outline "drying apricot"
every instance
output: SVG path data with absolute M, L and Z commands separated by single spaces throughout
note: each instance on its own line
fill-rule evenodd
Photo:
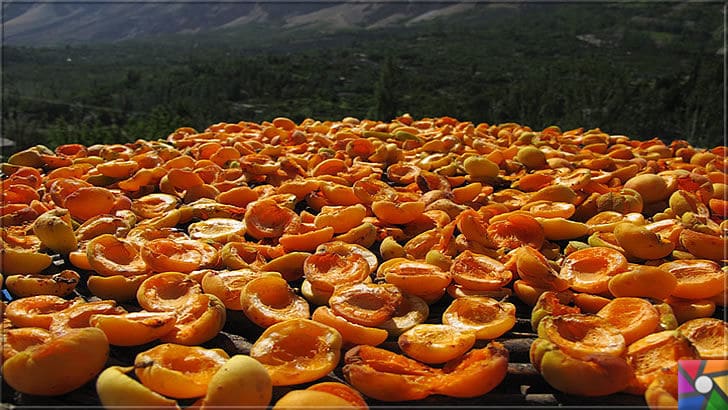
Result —
M 106 300 L 110 299 L 119 302 L 125 302 L 136 299 L 136 295 L 141 283 L 149 277 L 149 273 L 142 275 L 130 276 L 116 275 L 110 276 L 90 275 L 87 280 L 86 286 L 95 296 Z
M 77 189 L 68 195 L 63 202 L 63 207 L 67 208 L 70 214 L 77 220 L 84 221 L 100 214 L 110 213 L 115 203 L 116 197 L 109 189 L 101 187 L 82 187 Z
M 628 222 L 621 222 L 614 227 L 614 234 L 617 244 L 622 247 L 627 255 L 640 259 L 647 260 L 659 259 L 670 255 L 675 248 L 675 244 L 665 239 L 660 238 L 657 234 L 649 230 L 645 226 L 641 226 Z
M 166 272 L 153 275 L 142 282 L 137 291 L 137 299 L 140 306 L 149 311 L 173 311 L 182 308 L 195 296 L 203 292 L 201 286 L 188 275 L 178 272 Z
M 548 340 L 556 345 L 561 351 L 576 359 L 587 361 L 589 356 L 597 353 L 617 357 L 621 356 L 625 352 L 626 346 L 625 339 L 617 328 L 606 320 L 596 315 L 580 314 L 565 314 L 556 316 L 545 316 L 538 325 L 538 337 Z
M 689 340 L 697 351 L 701 359 L 706 360 L 724 360 L 728 358 L 728 325 L 725 321 L 715 318 L 696 318 L 685 322 L 678 326 L 676 330 L 682 335 Z
M 362 223 L 363 220 L 366 215 L 366 208 L 360 204 L 355 205 L 339 207 L 324 206 L 316 216 L 314 220 L 314 224 L 317 228 L 332 227 L 335 234 L 346 232 Z
M 79 328 L 92 327 L 90 320 L 91 316 L 98 314 L 118 315 L 127 313 L 126 309 L 119 305 L 114 300 L 98 300 L 94 301 L 74 304 L 54 315 L 49 330 L 55 334 L 62 334 L 74 329 Z
M 256 409 L 266 409 L 271 400 L 273 387 L 270 376 L 265 368 L 257 360 L 245 355 L 234 355 L 225 362 L 209 380 L 207 392 L 202 402 L 202 409 L 209 409 L 224 408 L 232 406 Z
M 582 396 L 604 396 L 616 393 L 623 390 L 630 382 L 632 375 L 632 370 L 623 357 L 594 352 L 584 359 L 577 359 L 565 353 L 555 344 L 546 339 L 538 338 L 531 344 L 530 353 L 530 360 L 548 384 L 560 391 L 570 394 Z
M 316 252 L 305 259 L 303 267 L 305 278 L 310 282 L 312 286 L 328 291 L 333 291 L 334 287 L 338 285 L 363 282 L 368 277 L 371 271 L 369 262 L 359 253 L 352 251 L 351 248 L 344 246 L 337 246 L 335 247 L 329 247 L 319 248 Z
M 46 329 L 50 328 L 54 316 L 65 309 L 77 304 L 83 303 L 83 299 L 80 298 L 69 300 L 53 295 L 37 295 L 14 300 L 10 302 L 4 311 L 4 316 L 8 318 L 14 326 L 21 327 L 37 327 Z
M 174 310 L 177 316 L 177 320 L 171 331 L 160 337 L 160 341 L 188 345 L 198 345 L 206 342 L 218 335 L 225 325 L 226 319 L 226 311 L 225 306 L 220 299 L 213 295 L 207 294 L 193 294 L 188 298 L 182 298 L 180 302 L 185 303 L 179 308 Z
M 569 303 L 573 301 L 574 294 L 570 292 L 556 292 L 547 290 L 540 294 L 535 302 L 531 312 L 531 326 L 534 331 L 537 331 L 540 321 L 547 316 L 558 316 L 566 314 L 577 314 L 581 313 L 581 308 L 577 306 L 570 306 Z
M 435 388 L 434 393 L 452 397 L 467 398 L 485 395 L 499 385 L 505 378 L 508 372 L 509 351 L 500 343 L 492 341 L 488 343 L 485 347 L 474 349 L 459 357 L 445 363 L 442 369 L 443 376 Z
M 511 260 L 515 260 L 516 271 L 521 279 L 536 287 L 558 291 L 566 290 L 569 286 L 569 282 L 558 275 L 558 274 L 541 252 L 529 246 L 524 246 L 516 249 L 511 256 Z
M 455 299 L 451 303 L 442 314 L 442 323 L 453 327 L 462 331 L 470 331 L 475 333 L 477 339 L 495 339 L 501 336 L 510 330 L 516 324 L 516 310 L 515 305 L 507 302 L 501 302 L 491 298 L 474 296 Z
M 141 249 L 141 257 L 148 268 L 155 272 L 166 272 L 170 271 L 188 273 L 194 270 L 213 267 L 217 264 L 219 256 L 217 249 L 213 246 L 205 242 L 194 240 L 176 240 L 164 238 L 148 241 Z
M 108 408 L 131 409 L 140 407 L 151 408 L 159 408 L 180 409 L 175 400 L 167 398 L 153 391 L 136 380 L 126 374 L 134 369 L 132 366 L 128 367 L 112 366 L 107 368 L 99 374 L 95 384 L 96 392 L 102 405 Z
M 509 283 L 513 277 L 513 273 L 505 267 L 505 265 L 493 258 L 466 250 L 457 256 L 450 267 L 450 272 L 455 282 L 468 289 L 479 290 L 495 290 L 501 288 Z
M 284 232 L 287 226 L 292 223 L 298 216 L 294 211 L 289 208 L 280 205 L 273 200 L 263 198 L 250 203 L 247 205 L 244 217 L 245 226 L 248 234 L 257 239 L 280 237 Z
M 726 286 L 726 272 L 720 268 L 718 264 L 710 260 L 694 259 L 682 259 L 661 264 L 659 268 L 671 274 L 676 278 L 677 282 L 671 293 L 672 296 L 687 299 L 701 299 L 708 298 L 722 292 Z
M 386 330 L 380 328 L 365 326 L 349 321 L 347 318 L 337 315 L 327 306 L 320 306 L 314 310 L 312 317 L 313 320 L 329 326 L 337 330 L 341 335 L 344 344 L 353 345 L 370 345 L 375 346 L 384 342 L 387 338 L 389 334 Z
M 653 381 L 649 384 L 644 393 L 645 401 L 650 408 L 678 408 L 678 378 L 669 372 L 664 372 L 657 375 Z
M 624 255 L 614 249 L 603 247 L 591 247 L 589 248 L 581 249 L 571 253 L 564 258 L 559 275 L 563 279 L 567 280 L 571 289 L 581 292 L 587 292 L 596 294 L 608 291 L 608 282 L 614 275 L 627 269 L 627 260 Z
M 252 322 L 261 327 L 268 327 L 272 325 L 290 319 L 299 318 L 310 319 L 310 312 L 308 302 L 302 297 L 296 294 L 285 279 L 276 275 L 266 275 L 252 279 L 245 285 L 240 294 L 240 304 L 244 313 Z
M 366 409 L 369 407 L 361 407 L 353 404 L 345 399 L 333 394 L 323 391 L 305 389 L 307 390 L 293 390 L 288 392 L 279 399 L 272 408 L 275 410 L 292 410 L 304 408 L 321 408 L 341 410 Z
M 656 300 L 662 300 L 669 296 L 673 291 L 677 284 L 677 280 L 673 274 L 659 267 L 647 265 L 628 264 L 626 271 L 616 274 L 609 279 L 608 285 L 608 289 L 611 294 L 616 297 L 645 297 L 652 298 Z
M 47 343 L 52 337 L 51 333 L 44 329 L 36 327 L 22 327 L 18 328 L 3 328 L 1 333 L 2 359 L 4 363 L 11 357 L 33 346 Z
M 188 231 L 191 239 L 224 243 L 231 241 L 240 240 L 244 237 L 246 231 L 244 222 L 231 218 L 210 218 L 206 220 L 192 223 L 188 227 Z
M 424 322 L 429 315 L 429 306 L 425 300 L 417 296 L 405 293 L 401 302 L 389 319 L 378 326 L 387 331 L 392 336 L 397 336 L 416 325 Z
M 164 343 L 147 350 L 138 353 L 134 361 L 135 373 L 141 383 L 157 393 L 174 398 L 191 398 L 204 396 L 207 392 L 208 385 L 212 377 L 226 362 L 230 358 L 222 349 L 208 349 L 198 346 L 186 346 L 168 343 Z
M 24 297 L 38 295 L 44 295 L 67 296 L 75 289 L 80 279 L 80 275 L 76 272 L 71 270 L 65 270 L 53 275 L 14 275 L 8 276 L 5 282 L 7 289 L 14 295 L 18 297 Z
M 704 318 L 712 316 L 715 312 L 716 306 L 715 302 L 709 299 L 682 299 L 671 296 L 665 299 L 665 303 L 669 305 L 678 323 L 683 323 L 690 320 L 698 318 Z
M 493 217 L 486 230 L 489 238 L 499 247 L 514 249 L 523 246 L 529 246 L 535 249 L 540 249 L 544 242 L 545 238 L 544 230 L 540 223 L 531 215 L 524 213 L 513 213 L 493 221 Z
M 408 356 L 425 363 L 443 363 L 461 356 L 473 347 L 476 341 L 476 336 L 475 332 L 469 331 L 463 331 L 462 329 L 452 326 L 440 324 L 418 324 L 401 334 L 398 338 L 398 344 L 401 350 Z
M 329 305 L 334 313 L 354 323 L 364 326 L 377 326 L 391 318 L 397 307 L 401 304 L 403 297 L 401 290 L 396 286 L 391 284 L 357 283 L 355 284 L 337 286 L 329 300 Z
M 657 310 L 653 307 L 651 303 L 644 299 L 631 297 L 619 297 L 612 300 L 595 314 L 605 319 L 619 330 L 622 334 L 627 345 L 631 344 L 634 341 L 656 331 L 659 327 L 660 316 Z
M 172 312 L 151 312 L 142 311 L 120 314 L 92 314 L 89 319 L 89 324 L 100 329 L 105 333 L 110 344 L 118 346 L 135 346 L 144 344 L 156 340 L 172 330 L 176 321 L 176 314 Z
M 94 378 L 105 366 L 109 353 L 109 345 L 105 335 L 100 329 L 90 328 L 73 329 L 62 335 L 53 337 L 45 343 L 34 345 L 16 354 L 3 363 L 2 368 L 3 380 L 16 391 L 32 395 L 51 396 L 61 395 L 79 388 Z
M 343 383 L 335 382 L 320 382 L 308 387 L 306 390 L 311 391 L 325 392 L 336 396 L 342 398 L 351 404 L 351 406 L 360 410 L 364 410 L 368 409 L 368 406 L 362 397 L 360 393 L 351 387 Z
M 420 400 L 432 394 L 434 384 L 438 382 L 440 377 L 439 371 L 415 360 L 406 357 L 384 349 L 360 344 L 345 352 L 343 372 L 347 381 L 360 392 L 367 396 L 378 400 L 396 402 L 403 401 Z
M 449 271 L 445 271 L 434 265 L 425 262 L 415 261 L 403 258 L 391 259 L 380 265 L 376 276 L 383 278 L 386 282 L 398 286 L 403 292 L 416 295 L 431 302 L 439 298 L 444 292 L 446 287 L 451 283 L 452 279 L 451 275 Z M 433 300 L 429 300 L 433 295 L 437 297 Z
M 371 207 L 372 211 L 377 218 L 386 224 L 397 225 L 403 225 L 413 221 L 425 211 L 425 203 L 420 201 L 396 202 L 385 200 L 379 200 L 372 202 Z
M 105 276 L 121 275 L 126 276 L 136 276 L 146 274 L 149 269 L 140 252 L 137 246 L 132 243 L 109 234 L 105 234 L 96 237 L 87 243 L 86 250 L 86 255 L 90 266 L 99 274 Z
M 266 329 L 251 347 L 250 356 L 262 363 L 270 375 L 273 386 L 281 386 L 305 383 L 317 380 L 325 376 L 337 366 L 341 355 L 342 338 L 340 333 L 332 327 L 307 319 L 291 319 L 272 325 Z
M 256 270 L 245 268 L 231 271 L 211 270 L 207 271 L 201 281 L 201 285 L 204 292 L 217 296 L 225 305 L 227 309 L 234 310 L 243 310 L 241 303 L 241 293 L 246 284 L 256 278 L 263 276 L 271 275 L 280 277 L 279 273 L 263 270 Z
M 626 353 L 626 359 L 633 371 L 635 377 L 630 383 L 628 391 L 638 394 L 643 394 L 647 388 L 662 372 L 667 371 L 673 374 L 677 374 L 677 361 L 698 359 L 699 355 L 685 336 L 674 330 L 666 330 L 648 335 L 634 342 L 628 346 Z
M 726 249 L 728 249 L 728 237 L 715 235 L 696 231 L 692 229 L 684 229 L 680 232 L 679 243 L 693 255 L 697 258 L 709 259 L 715 261 L 722 261 L 726 259 Z

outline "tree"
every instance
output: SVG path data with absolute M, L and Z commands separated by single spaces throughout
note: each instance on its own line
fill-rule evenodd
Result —
M 379 79 L 376 85 L 375 92 L 375 104 L 373 116 L 377 119 L 382 120 L 389 120 L 395 117 L 397 113 L 397 102 L 394 89 L 396 70 L 392 56 L 387 56 L 381 66 Z

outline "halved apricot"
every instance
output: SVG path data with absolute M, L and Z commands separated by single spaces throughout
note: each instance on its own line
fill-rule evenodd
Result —
M 516 249 L 511 255 L 511 260 L 515 260 L 516 270 L 520 278 L 536 287 L 558 291 L 566 290 L 569 286 L 569 282 L 559 276 L 555 269 L 549 263 L 542 253 L 530 246 L 524 246 Z
M 485 395 L 499 385 L 505 378 L 508 372 L 509 351 L 500 343 L 492 341 L 484 347 L 471 350 L 463 355 L 445 363 L 442 369 L 443 375 L 439 383 L 434 386 L 434 393 L 452 397 L 467 398 Z
M 595 352 L 589 356 L 586 360 L 574 358 L 563 351 L 555 344 L 546 339 L 538 338 L 531 344 L 530 353 L 530 360 L 549 385 L 560 391 L 570 394 L 582 396 L 604 396 L 616 393 L 623 390 L 629 383 L 632 376 L 632 370 L 623 357 Z
M 347 381 L 360 392 L 367 396 L 381 401 L 394 402 L 420 400 L 432 394 L 434 385 L 439 382 L 441 373 L 436 369 L 402 355 L 383 349 L 366 345 L 359 345 L 345 352 L 343 372 Z
M 155 392 L 174 398 L 188 398 L 201 397 L 206 394 L 208 384 L 213 376 L 225 363 L 230 357 L 222 349 L 208 349 L 198 346 L 186 346 L 168 343 L 164 343 L 137 354 L 134 362 L 135 372 L 141 382 Z
M 87 302 L 75 304 L 54 315 L 49 330 L 55 334 L 63 334 L 78 328 L 93 327 L 90 323 L 90 317 L 96 314 L 120 315 L 128 312 L 123 307 L 118 305 L 116 301 L 110 300 L 97 300 L 95 301 Z
M 4 316 L 9 319 L 14 326 L 21 327 L 37 327 L 47 329 L 49 328 L 55 315 L 67 308 L 80 303 L 84 303 L 83 299 L 79 298 L 69 300 L 53 295 L 39 295 L 37 296 L 31 296 L 11 301 L 4 311 Z
M 559 275 L 563 279 L 567 280 L 571 288 L 576 291 L 593 293 L 594 294 L 602 293 L 607 291 L 609 281 L 615 274 L 620 273 L 626 270 L 628 265 L 626 257 L 621 253 L 613 249 L 604 247 L 592 247 L 581 249 L 571 253 L 564 258 Z
M 365 326 L 352 322 L 341 316 L 337 315 L 327 306 L 320 306 L 314 310 L 312 317 L 313 320 L 332 327 L 340 333 L 344 344 L 351 345 L 370 345 L 375 346 L 384 342 L 387 338 L 389 334 L 386 330 L 380 328 Z
M 366 215 L 366 208 L 360 203 L 355 205 L 339 207 L 324 206 L 314 220 L 314 223 L 317 228 L 323 228 L 329 226 L 333 228 L 335 233 L 342 233 L 346 232 L 362 223 L 363 219 Z
M 225 306 L 220 299 L 213 295 L 209 294 L 193 294 L 179 301 L 185 303 L 174 311 L 177 315 L 177 320 L 172 330 L 161 337 L 160 341 L 193 346 L 202 344 L 214 338 L 224 327 L 226 320 L 226 311 Z
M 595 314 L 605 319 L 619 330 L 624 337 L 626 345 L 630 345 L 634 341 L 656 331 L 659 327 L 660 316 L 658 312 L 651 303 L 644 299 L 631 297 L 619 297 L 612 300 Z
M 402 301 L 393 313 L 391 318 L 379 325 L 378 327 L 386 330 L 392 336 L 398 336 L 405 331 L 416 325 L 424 322 L 429 317 L 429 306 L 425 300 L 417 296 L 404 293 Z
M 634 378 L 629 386 L 628 391 L 638 394 L 643 394 L 649 385 L 662 373 L 667 372 L 677 375 L 677 360 L 693 360 L 700 357 L 687 338 L 675 330 L 666 330 L 650 334 L 634 342 L 628 346 L 626 353 L 627 361 L 634 373 Z
M 198 240 L 219 242 L 223 244 L 230 241 L 241 240 L 245 234 L 245 224 L 241 221 L 231 218 L 209 218 L 209 219 L 193 223 L 188 226 L 188 231 L 191 239 Z
M 141 283 L 137 292 L 137 299 L 140 306 L 149 311 L 173 311 L 182 308 L 191 299 L 196 295 L 203 293 L 201 286 L 188 275 L 178 272 L 166 272 L 153 275 Z
M 110 299 L 120 302 L 125 302 L 136 299 L 136 295 L 141 283 L 149 277 L 149 273 L 144 275 L 130 276 L 117 275 L 109 276 L 91 275 L 88 277 L 86 285 L 93 295 L 105 300 Z
M 287 226 L 293 222 L 298 216 L 294 211 L 289 208 L 280 205 L 273 200 L 263 198 L 247 204 L 244 220 L 248 234 L 257 239 L 280 237 L 284 232 Z
M 701 359 L 706 360 L 723 360 L 728 359 L 728 325 L 725 321 L 715 318 L 696 318 L 685 322 L 678 326 L 676 330 L 690 341 L 697 351 Z
M 51 338 L 48 342 L 31 346 L 9 358 L 2 366 L 3 379 L 15 391 L 32 395 L 53 396 L 65 394 L 77 389 L 93 379 L 105 366 L 109 353 L 109 345 L 104 333 L 98 329 L 91 327 L 80 329 L 73 329 L 64 334 Z
M 261 327 L 268 327 L 272 325 L 290 319 L 299 318 L 310 319 L 310 312 L 308 302 L 302 297 L 296 294 L 285 279 L 277 275 L 265 275 L 253 279 L 246 283 L 240 294 L 240 304 L 245 315 L 254 323 Z
M 474 296 L 455 299 L 451 303 L 442 314 L 442 323 L 453 327 L 463 331 L 470 331 L 475 333 L 477 339 L 496 339 L 512 329 L 516 322 L 516 310 L 515 305 L 507 302 L 502 302 L 491 298 Z
M 397 343 L 402 351 L 408 356 L 425 363 L 443 363 L 461 356 L 473 347 L 476 341 L 476 335 L 474 331 L 469 331 L 453 326 L 442 324 L 418 324 L 403 333 L 399 335 Z
M 130 242 L 116 237 L 110 234 L 103 234 L 89 241 L 86 247 L 86 255 L 90 266 L 99 274 L 105 276 L 121 275 L 126 276 L 136 276 L 148 273 L 149 267 L 143 259 L 137 246 Z
M 89 319 L 89 324 L 100 329 L 105 333 L 110 344 L 120 346 L 135 346 L 144 344 L 155 340 L 169 332 L 173 329 L 176 319 L 176 314 L 172 312 L 151 312 L 142 311 L 112 315 L 106 314 L 93 314 Z
M 84 221 L 97 215 L 109 213 L 112 209 L 116 200 L 115 195 L 109 189 L 101 187 L 81 187 L 69 194 L 63 203 L 73 217 L 78 220 Z
M 341 354 L 342 338 L 340 333 L 330 326 L 314 321 L 306 319 L 291 319 L 273 325 L 267 328 L 255 342 L 250 351 L 250 356 L 256 359 L 265 366 L 271 377 L 274 386 L 282 386 L 298 384 L 315 381 L 325 376 L 338 365 Z
M 545 316 L 538 325 L 538 333 L 539 337 L 549 340 L 565 353 L 577 359 L 587 360 L 589 356 L 597 353 L 617 357 L 621 356 L 625 352 L 626 346 L 625 340 L 620 331 L 605 319 L 595 315 L 581 314 L 565 314 L 556 316 Z
M 366 402 L 362 397 L 360 393 L 351 387 L 345 384 L 337 382 L 321 382 L 308 387 L 306 390 L 324 392 L 332 394 L 345 400 L 351 404 L 353 408 L 360 410 L 365 410 L 369 408 Z
M 3 328 L 1 334 L 2 356 L 3 362 L 7 361 L 9 358 L 26 349 L 33 346 L 46 343 L 51 339 L 52 334 L 43 328 L 33 327 L 22 327 L 18 328 Z
M 371 209 L 378 219 L 385 223 L 393 225 L 401 225 L 409 223 L 413 221 L 425 211 L 425 203 L 420 201 L 396 202 L 385 200 L 376 200 L 371 205 Z
M 450 272 L 454 281 L 468 289 L 481 290 L 495 290 L 501 288 L 509 283 L 513 277 L 513 273 L 505 267 L 505 265 L 499 261 L 488 256 L 474 253 L 467 250 L 457 256 L 450 267 Z
M 76 287 L 80 279 L 80 275 L 75 271 L 67 269 L 53 275 L 9 275 L 5 281 L 7 289 L 14 295 L 18 297 L 24 297 L 38 295 L 54 295 L 63 297 L 69 295 Z
M 402 292 L 397 286 L 386 283 L 382 284 L 368 283 L 354 283 L 356 284 L 340 285 L 335 288 L 329 300 L 329 305 L 334 313 L 354 323 L 364 326 L 377 326 L 391 318 L 397 307 L 402 303 L 403 297 Z
M 319 248 L 317 252 L 307 257 L 304 262 L 303 268 L 305 277 L 313 286 L 324 290 L 333 291 L 335 286 L 343 284 L 358 283 L 364 281 L 369 275 L 371 271 L 369 262 L 360 254 L 352 251 L 349 247 L 337 246 L 339 247 L 329 247 Z
M 228 310 L 242 310 L 240 294 L 247 283 L 258 277 L 269 275 L 280 276 L 277 272 L 273 272 L 264 270 L 256 270 L 245 268 L 241 269 L 228 271 L 214 270 L 209 270 L 202 279 L 201 284 L 202 288 L 205 293 L 213 294 L 222 300 Z
M 142 247 L 140 253 L 143 260 L 150 269 L 155 272 L 165 272 L 170 271 L 188 273 L 195 270 L 214 267 L 218 261 L 218 252 L 215 247 L 205 242 L 194 240 L 176 240 L 164 238 L 150 240 Z
M 434 265 L 424 262 L 410 260 L 402 258 L 395 258 L 387 261 L 380 266 L 377 272 L 377 276 L 384 278 L 386 282 L 398 286 L 403 292 L 416 295 L 432 303 L 440 298 L 444 293 L 447 286 L 451 283 L 452 279 L 451 275 L 449 271 L 445 271 Z
M 677 284 L 677 280 L 673 274 L 659 267 L 647 265 L 632 264 L 628 264 L 627 271 L 616 274 L 609 279 L 608 288 L 610 293 L 616 297 L 648 297 L 657 300 L 662 300 L 669 296 L 673 291 Z
M 720 293 L 725 289 L 727 277 L 725 271 L 721 269 L 717 263 L 709 260 L 699 259 L 684 259 L 663 263 L 658 267 L 673 275 L 678 280 L 676 285 L 672 290 L 671 295 L 681 298 L 690 299 L 702 299 L 710 297 Z
M 175 400 L 167 398 L 153 391 L 136 380 L 130 377 L 126 374 L 135 368 L 132 366 L 126 367 L 114 366 L 110 366 L 100 373 L 96 381 L 96 392 L 102 405 L 108 408 L 117 408 L 121 409 L 138 407 L 153 408 L 166 408 L 179 410 L 180 408 Z
M 544 229 L 534 217 L 524 213 L 514 213 L 494 221 L 491 217 L 491 222 L 487 228 L 488 237 L 500 247 L 514 249 L 523 246 L 529 246 L 539 250 L 544 242 L 545 238 Z

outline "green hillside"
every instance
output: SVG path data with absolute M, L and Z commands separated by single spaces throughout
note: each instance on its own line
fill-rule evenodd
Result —
M 724 145 L 724 62 L 723 3 L 569 3 L 561 4 L 527 3 L 439 19 L 411 27 L 343 31 L 327 34 L 313 29 L 289 31 L 260 26 L 198 35 L 179 35 L 111 44 L 51 48 L 3 47 L 2 95 L 2 136 L 16 142 L 15 150 L 42 143 L 52 147 L 65 142 L 104 143 L 163 138 L 177 127 L 191 126 L 201 130 L 214 122 L 261 121 L 276 117 L 338 119 L 349 116 L 387 120 L 407 111 L 414 117 L 449 115 L 465 121 L 496 123 L 513 121 L 539 129 L 548 126 L 596 128 L 634 138 L 685 139 L 698 146 Z

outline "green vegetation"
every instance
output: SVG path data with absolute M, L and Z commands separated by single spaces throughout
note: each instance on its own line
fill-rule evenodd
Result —
M 538 129 L 557 124 L 564 130 L 577 127 L 594 128 L 635 138 L 685 139 L 697 146 L 723 145 L 725 81 L 722 49 L 722 3 L 658 3 L 536 4 L 446 18 L 418 26 L 326 34 L 310 31 L 282 32 L 256 27 L 201 36 L 182 35 L 120 43 L 47 48 L 3 47 L 2 136 L 16 142 L 15 150 L 41 143 L 51 147 L 68 142 L 91 144 L 163 138 L 179 126 L 191 126 L 201 130 L 214 122 L 265 121 L 281 115 L 299 121 L 307 117 L 324 120 L 349 116 L 387 120 L 406 111 L 415 117 L 450 116 L 475 122 L 517 122 Z

